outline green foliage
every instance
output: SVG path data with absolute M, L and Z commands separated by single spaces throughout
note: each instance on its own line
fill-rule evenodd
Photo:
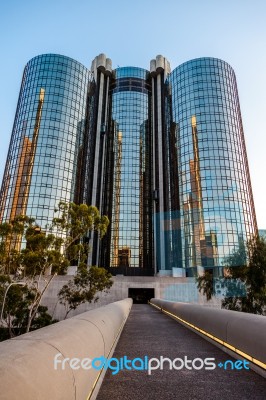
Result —
M 225 259 L 225 276 L 223 283 L 228 293 L 222 301 L 222 307 L 226 309 L 264 315 L 266 315 L 266 240 L 258 235 L 248 240 L 246 246 L 241 241 L 239 247 Z M 212 276 L 206 271 L 203 276 L 197 278 L 198 288 L 206 297 L 209 301 L 214 294 L 214 285 Z M 245 287 L 245 295 L 239 295 L 241 288 Z
M 36 224 L 34 219 L 26 216 L 18 216 L 12 221 L 0 224 L 0 313 L 3 307 L 3 319 L 0 324 L 7 326 L 11 337 L 17 332 L 26 331 L 51 323 L 51 318 L 41 303 L 42 298 L 53 278 L 58 274 L 65 274 L 71 260 L 78 260 L 79 271 L 85 271 L 77 279 L 85 278 L 89 248 L 87 243 L 83 243 L 83 236 L 87 235 L 89 230 L 97 230 L 101 238 L 105 234 L 109 223 L 108 217 L 100 216 L 97 208 L 83 204 L 65 203 L 61 202 L 58 207 L 58 217 L 54 219 L 51 225 L 44 231 Z M 96 272 L 92 271 L 87 279 L 93 283 L 93 276 L 98 276 L 100 281 L 104 282 L 104 275 L 101 277 L 101 271 Z M 91 289 L 87 295 L 88 301 L 92 300 L 91 296 L 97 292 L 93 289 L 99 287 L 91 282 Z M 100 288 L 96 290 L 104 290 Z
M 26 232 L 34 223 L 34 219 L 24 216 L 19 216 L 9 223 L 5 222 L 0 224 L 0 274 L 16 274 L 21 267 L 21 252 L 17 248 L 17 243 L 20 243 Z
M 70 311 L 75 309 L 81 304 L 87 302 L 91 303 L 92 301 L 97 302 L 99 298 L 98 299 L 97 293 L 104 291 L 108 291 L 113 283 L 111 279 L 112 275 L 103 268 L 93 266 L 88 269 L 84 268 L 79 269 L 77 275 L 66 284 L 62 288 L 58 294 L 60 304 L 63 304 L 66 309 L 65 319 Z
M 199 276 L 196 278 L 197 286 L 197 287 L 201 293 L 202 291 L 204 296 L 205 295 L 208 302 L 212 297 L 214 293 L 213 276 L 211 272 L 207 270 L 206 270 L 204 274 L 204 275 Z
M 8 326 L 11 338 L 15 332 L 20 334 L 24 329 L 27 333 L 35 321 L 43 312 L 40 305 L 43 295 L 45 291 L 56 274 L 65 272 L 69 262 L 61 252 L 62 238 L 58 237 L 51 233 L 43 232 L 33 219 L 26 216 L 18 216 L 14 220 L 7 223 L 0 224 L 0 271 L 2 278 L 8 277 L 8 281 L 2 285 L 4 285 L 3 289 L 6 290 L 6 297 L 4 293 L 0 306 L 3 310 L 1 323 Z M 48 324 L 48 318 L 46 315 L 46 321 Z
M 248 266 L 243 265 L 239 268 L 237 268 L 228 263 L 228 273 L 230 277 L 238 279 L 244 283 L 246 287 L 246 296 L 242 297 L 235 296 L 225 297 L 222 303 L 223 308 L 255 314 L 266 315 L 266 242 L 264 238 L 257 236 L 247 241 L 247 246 Z
M 245 244 L 243 240 L 240 240 L 237 248 L 227 257 L 225 259 L 223 263 L 224 264 L 226 269 L 228 267 L 232 269 L 230 274 L 232 278 L 237 278 L 243 273 L 245 273 L 245 269 L 247 268 L 247 256 L 248 258 L 247 250 Z M 247 244 L 248 245 L 249 241 Z
M 64 274 L 69 264 L 69 262 L 62 253 L 61 248 L 63 241 L 62 237 L 57 237 L 53 234 L 47 234 L 43 232 L 36 226 L 28 228 L 25 235 L 26 243 L 27 243 L 26 248 L 22 249 L 21 253 L 25 270 L 25 276 L 34 276 L 44 274 L 48 269 L 51 274 Z
M 78 240 L 88 233 L 88 231 L 94 230 L 99 232 L 101 238 L 103 237 L 107 230 L 109 223 L 109 219 L 105 216 L 100 216 L 98 209 L 94 206 L 87 206 L 86 204 L 82 204 L 78 205 L 74 203 L 68 203 L 60 202 L 57 210 L 55 211 L 59 213 L 59 215 L 56 219 L 55 217 L 53 221 L 52 229 L 57 228 L 57 231 L 64 235 L 67 233 L 64 243 L 65 251 Z
M 21 285 L 22 282 L 12 282 L 10 276 L 0 275 L 0 298 L 1 312 L 4 298 L 5 296 L 5 304 L 2 317 L 5 322 L 3 325 L 7 331 L 3 338 L 7 338 L 7 332 L 10 338 L 24 333 L 28 330 L 27 329 L 28 320 L 31 304 L 36 295 L 36 288 L 27 286 L 27 284 Z M 47 307 L 39 306 L 32 320 L 31 329 L 37 329 L 55 322 L 47 312 Z
M 35 330 L 45 326 L 50 325 L 59 321 L 52 319 L 52 316 L 48 313 L 48 309 L 46 306 L 42 306 L 40 305 L 38 309 L 38 312 L 32 322 L 31 326 L 31 330 Z
M 61 246 L 64 256 L 69 260 L 73 262 L 77 262 L 80 269 L 81 268 L 86 267 L 88 255 L 90 249 L 84 238 L 88 236 L 88 232 L 93 230 L 98 232 L 101 238 L 106 233 L 109 223 L 109 219 L 105 216 L 100 216 L 98 209 L 94 206 L 88 206 L 85 204 L 78 205 L 74 203 L 68 203 L 60 202 L 57 210 L 54 210 L 59 213 L 58 217 L 53 219 L 53 223 L 50 229 L 57 232 L 57 235 L 63 238 L 63 242 Z

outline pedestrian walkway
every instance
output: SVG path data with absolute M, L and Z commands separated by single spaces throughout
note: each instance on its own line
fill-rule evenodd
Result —
M 266 380 L 251 370 L 232 370 L 229 365 L 227 370 L 217 367 L 212 370 L 189 370 L 185 368 L 178 370 L 169 370 L 169 364 L 165 363 L 164 369 L 151 371 L 151 376 L 147 371 L 123 370 L 114 375 L 108 369 L 96 400 L 221 400 L 225 399 L 234 400 L 266 400 Z M 234 360 L 232 357 L 171 318 L 162 313 L 148 304 L 135 304 L 132 309 L 116 348 L 113 357 L 118 358 L 125 356 L 129 359 L 149 357 L 154 358 L 167 357 L 172 360 L 179 357 L 184 360 L 185 356 L 190 360 L 197 358 L 215 358 L 216 365 L 223 363 L 227 360 Z

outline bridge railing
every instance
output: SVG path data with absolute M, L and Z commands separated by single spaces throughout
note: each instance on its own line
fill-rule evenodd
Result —
M 103 377 L 105 371 L 101 368 L 92 368 L 91 363 L 96 358 L 103 357 L 107 358 L 111 356 L 130 311 L 132 304 L 132 299 L 125 299 L 79 315 L 69 319 L 0 343 L 0 400 L 45 400 L 49 399 L 56 400 L 92 399 L 96 397 L 96 388 Z M 101 365 L 100 359 L 94 366 Z
M 266 317 L 264 316 L 228 310 L 210 308 L 203 306 L 185 303 L 174 302 L 152 298 L 149 303 L 177 320 L 189 328 L 200 334 L 214 343 L 230 354 L 235 354 L 251 362 L 254 370 L 266 377 Z

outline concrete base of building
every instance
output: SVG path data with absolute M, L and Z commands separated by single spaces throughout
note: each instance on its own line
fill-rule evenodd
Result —
M 146 276 L 126 276 L 118 275 L 113 277 L 113 285 L 108 293 L 99 293 L 99 300 L 95 303 L 88 303 L 80 305 L 77 309 L 69 314 L 69 317 L 80 314 L 80 313 L 106 305 L 113 302 L 121 300 L 128 297 L 132 297 L 135 303 L 144 303 L 150 298 L 155 297 L 160 299 L 178 302 L 182 302 L 202 305 L 210 307 L 221 308 L 221 302 L 222 298 L 212 298 L 212 300 L 207 302 L 205 296 L 198 292 L 197 286 L 194 278 L 179 277 L 161 276 L 150 277 Z M 42 304 L 48 307 L 49 312 L 55 319 L 62 320 L 65 314 L 65 308 L 58 301 L 57 294 L 60 290 L 73 276 L 64 275 L 66 276 L 56 276 L 51 283 L 46 292 L 43 298 Z
M 157 276 L 161 277 L 165 276 L 176 277 L 180 278 L 181 277 L 186 277 L 186 270 L 183 268 L 173 268 L 169 270 L 159 270 L 159 273 L 158 271 Z

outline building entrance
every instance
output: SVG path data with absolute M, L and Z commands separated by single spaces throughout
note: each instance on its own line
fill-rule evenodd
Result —
M 154 288 L 129 288 L 128 291 L 128 297 L 132 298 L 133 300 L 133 304 L 146 304 L 152 298 L 154 298 Z

